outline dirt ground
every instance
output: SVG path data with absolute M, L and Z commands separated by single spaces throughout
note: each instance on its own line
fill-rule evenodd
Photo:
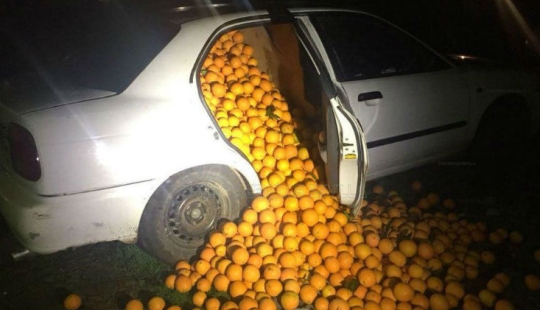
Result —
M 513 150 L 511 161 L 494 165 L 456 158 L 440 162 L 370 182 L 368 186 L 368 192 L 376 184 L 382 185 L 387 191 L 395 190 L 410 204 L 429 192 L 437 192 L 442 198 L 451 197 L 457 202 L 460 215 L 471 221 L 485 221 L 490 229 L 501 227 L 522 232 L 525 238 L 523 244 L 515 245 L 508 243 L 488 247 L 498 255 L 495 266 L 481 269 L 479 280 L 466 282 L 466 287 L 474 293 L 485 287 L 486 282 L 495 272 L 504 271 L 512 276 L 512 285 L 503 293 L 503 297 L 512 301 L 517 309 L 537 309 L 540 302 L 540 293 L 528 291 L 523 282 L 524 275 L 530 273 L 540 274 L 540 264 L 534 260 L 532 252 L 540 247 L 540 179 L 537 174 L 540 170 L 540 151 L 534 147 L 540 145 L 540 139 L 536 138 L 519 149 Z M 163 278 L 172 268 L 158 262 L 134 246 L 111 242 L 72 249 L 49 255 L 37 256 L 27 260 L 13 262 L 9 256 L 13 241 L 3 219 L 0 223 L 0 309 L 7 310 L 46 309 L 62 309 L 62 300 L 70 292 L 77 292 L 83 299 L 83 309 L 122 309 L 129 298 L 136 297 L 144 300 L 164 292 Z M 413 180 L 423 181 L 423 193 L 413 194 L 409 187 Z

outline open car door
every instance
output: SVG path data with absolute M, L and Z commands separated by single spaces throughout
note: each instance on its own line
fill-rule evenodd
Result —
M 306 76 L 318 75 L 318 79 L 322 88 L 321 110 L 324 124 L 319 145 L 321 156 L 326 165 L 326 175 L 329 189 L 331 193 L 338 195 L 341 204 L 349 206 L 353 217 L 359 214 L 364 193 L 368 167 L 367 148 L 362 127 L 352 112 L 344 104 L 332 82 L 322 59 L 314 46 L 300 17 L 296 21 L 296 30 L 305 51 L 310 60 L 308 65 L 313 64 L 314 70 Z
M 327 180 L 330 192 L 338 195 L 341 204 L 350 206 L 353 217 L 357 215 L 360 209 L 365 189 L 368 163 L 367 156 L 367 149 L 362 129 L 355 117 L 342 105 L 338 96 L 336 95 L 327 102 L 324 107 L 326 116 L 326 162 L 326 172 Z M 321 151 L 325 147 L 320 145 Z

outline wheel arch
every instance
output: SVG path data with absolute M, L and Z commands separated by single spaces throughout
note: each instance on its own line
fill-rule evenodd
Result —
M 214 228 L 214 230 L 223 218 L 228 218 L 232 220 L 241 215 L 241 210 L 248 206 L 252 198 L 251 193 L 251 186 L 241 172 L 228 165 L 212 163 L 190 167 L 171 175 L 158 185 L 149 198 L 142 212 L 137 230 L 137 244 L 152 255 L 166 262 L 174 263 L 174 254 L 184 250 L 184 255 L 192 255 L 204 244 L 199 244 L 203 237 L 206 241 L 208 231 L 203 234 L 203 230 Z M 170 200 L 179 194 L 178 190 L 182 189 L 178 184 L 183 184 L 187 194 L 182 200 L 189 203 L 180 203 L 180 208 L 170 209 Z M 217 200 L 211 200 L 185 197 L 200 197 L 199 194 L 192 195 L 208 185 L 212 188 L 211 182 L 206 184 L 205 180 L 212 182 L 219 180 L 209 192 Z M 179 243 L 168 241 L 164 234 L 170 234 L 174 240 L 182 239 L 190 245 L 178 247 Z M 230 201 L 224 209 L 216 209 L 213 201 Z M 168 214 L 173 223 L 163 226 L 163 216 Z M 203 210 L 193 217 L 194 212 L 187 212 L 185 207 Z M 227 193 L 228 198 L 217 198 L 216 192 Z M 205 220 L 200 214 L 207 214 L 209 221 Z M 170 229 L 169 233 L 163 231 L 163 227 L 171 227 L 164 230 Z M 207 210 L 221 210 L 216 212 Z M 195 187 L 195 192 L 190 189 Z M 195 199 L 195 205 L 193 201 L 189 199 Z
M 493 100 L 486 108 L 481 115 L 474 131 L 473 140 L 474 141 L 478 135 L 479 131 L 481 128 L 483 121 L 495 115 L 499 111 L 506 111 L 510 112 L 521 113 L 528 116 L 527 123 L 528 121 L 527 128 L 530 134 L 532 120 L 531 109 L 531 103 L 522 95 L 518 93 L 509 93 L 500 96 Z
M 499 134 L 502 139 L 506 141 L 516 141 L 526 139 L 532 132 L 532 118 L 530 102 L 522 94 L 516 93 L 508 93 L 500 96 L 491 101 L 491 102 L 483 112 L 479 118 L 468 146 L 468 154 L 474 153 L 485 147 L 479 147 L 484 141 L 487 135 L 492 137 Z
M 231 171 L 238 179 L 240 181 L 246 192 L 246 196 L 250 202 L 254 194 L 254 189 L 252 185 L 249 181 L 247 177 L 238 169 L 232 166 L 221 163 L 211 163 L 209 164 L 202 164 L 186 168 L 169 175 L 170 176 L 163 177 L 161 183 L 157 184 L 154 190 L 150 194 L 150 198 L 158 191 L 162 188 L 165 183 L 174 178 L 180 177 L 185 174 L 187 174 L 191 171 L 208 168 L 211 169 L 227 169 Z M 143 209 L 143 212 L 148 206 L 150 201 L 147 201 Z M 142 219 L 142 213 L 141 216 Z

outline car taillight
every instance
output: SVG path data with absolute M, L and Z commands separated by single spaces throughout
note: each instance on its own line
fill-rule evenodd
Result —
M 12 123 L 11 123 L 8 129 L 8 137 L 12 166 L 15 172 L 16 172 L 24 178 L 31 181 L 36 181 L 40 179 L 41 175 L 41 169 L 38 152 L 33 138 L 30 132 L 22 126 Z

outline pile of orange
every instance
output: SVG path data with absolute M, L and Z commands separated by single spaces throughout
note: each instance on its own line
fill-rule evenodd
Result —
M 489 240 L 494 243 L 503 241 L 511 235 L 518 241 L 520 234 L 502 229 L 489 233 L 485 224 L 468 222 L 454 213 L 455 203 L 449 199 L 441 201 L 436 194 L 429 194 L 413 206 L 408 206 L 396 192 L 385 193 L 382 187 L 374 187 L 375 201 L 364 203 L 362 216 L 350 219 L 348 212 L 324 186 L 322 169 L 315 165 L 314 132 L 306 126 L 299 109 L 290 110 L 287 101 L 274 86 L 269 76 L 258 68 L 252 47 L 245 43 L 241 31 L 226 33 L 217 42 L 204 62 L 200 77 L 202 95 L 224 134 L 250 161 L 260 177 L 263 190 L 242 213 L 238 220 L 224 222 L 207 237 L 209 241 L 193 262 L 179 261 L 175 267 L 176 272 L 165 279 L 167 288 L 191 295 L 193 309 L 297 309 L 311 305 L 316 309 L 343 310 L 444 309 L 514 309 L 510 302 L 501 297 L 510 280 L 509 276 L 502 272 L 495 275 L 480 292 L 468 292 L 463 282 L 477 279 L 481 266 L 492 264 L 496 258 L 493 252 L 472 250 L 471 245 Z M 538 277 L 528 277 L 530 289 L 540 289 Z M 161 299 L 154 300 L 151 309 L 162 309 L 166 306 Z M 445 212 L 430 212 L 435 205 Z M 422 184 L 415 182 L 412 190 L 419 190 Z M 177 305 L 167 309 L 179 309 Z

